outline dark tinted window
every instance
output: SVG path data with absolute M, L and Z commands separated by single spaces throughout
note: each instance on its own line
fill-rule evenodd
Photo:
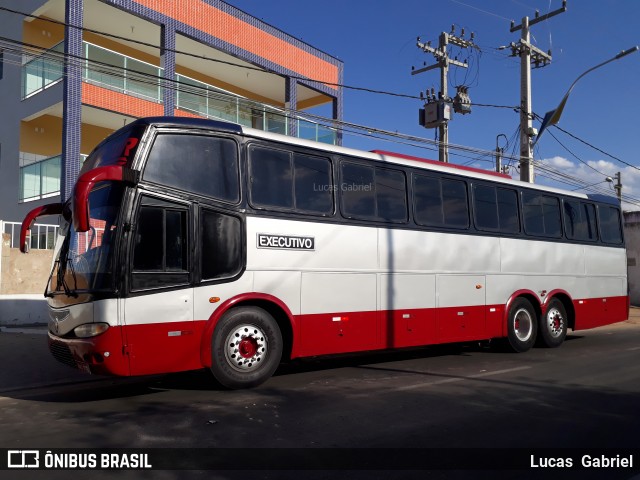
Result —
M 377 214 L 378 218 L 393 222 L 405 222 L 407 218 L 406 191 L 406 182 L 404 173 L 400 171 L 381 168 L 375 168 L 375 188 L 377 207 Z
M 595 205 L 577 201 L 565 200 L 564 205 L 565 233 L 569 239 L 580 240 L 597 240 L 595 213 Z
M 238 159 L 236 143 L 232 140 L 208 136 L 180 134 L 161 134 L 156 137 L 147 161 L 144 173 L 144 179 L 197 194 L 236 203 L 239 199 Z
M 561 219 L 559 201 L 557 198 L 543 196 L 542 200 L 545 234 L 556 237 L 562 237 L 561 224 Z
M 188 211 L 184 208 L 169 206 L 169 202 L 157 201 L 146 197 L 139 209 L 133 240 L 133 268 L 131 285 L 133 290 L 185 284 L 189 282 L 188 248 L 189 235 L 188 230 Z
M 293 209 L 293 171 L 289 152 L 253 146 L 250 150 L 250 190 L 252 203 L 257 206 Z
M 333 209 L 333 189 L 330 159 L 302 154 L 294 154 L 290 152 L 257 146 L 251 146 L 250 151 L 250 192 L 252 204 L 258 207 L 282 209 L 323 214 L 330 214 Z
M 374 187 L 374 167 L 344 162 L 341 167 L 342 182 L 340 186 L 343 212 L 346 216 L 358 218 L 375 218 L 376 214 L 376 205 Z
M 441 226 L 444 224 L 442 207 L 442 202 L 440 186 L 440 180 L 436 178 L 414 175 L 414 188 L 415 222 L 421 225 L 430 226 Z
M 207 210 L 202 210 L 200 218 L 201 248 L 201 271 L 203 280 L 231 277 L 240 272 L 242 265 L 242 246 L 243 242 L 241 222 L 238 218 Z
M 469 222 L 466 183 L 461 181 L 414 175 L 414 198 L 416 223 L 428 226 L 444 226 L 458 228 L 468 228 Z
M 187 269 L 186 260 L 187 249 L 186 242 L 186 211 L 165 210 L 165 215 L 165 267 L 167 271 L 181 271 Z
M 498 215 L 500 228 L 500 231 L 506 233 L 516 233 L 520 232 L 520 227 L 518 206 L 517 193 L 515 190 L 501 188 L 497 188 Z
M 601 237 L 604 242 L 614 244 L 622 244 L 622 235 L 620 218 L 620 214 L 618 208 L 603 206 L 599 206 L 598 209 L 599 213 Z
M 559 202 L 558 198 L 546 196 L 532 192 L 523 192 L 523 209 L 525 229 L 526 233 L 533 235 L 537 235 L 557 237 L 561 237 L 561 224 Z
M 183 271 L 187 270 L 187 230 L 186 226 L 187 212 L 183 210 L 173 210 L 152 206 L 140 206 L 136 231 L 133 264 L 134 270 Z
M 498 215 L 498 208 L 496 194 L 496 188 L 482 185 L 476 185 L 474 188 L 474 205 L 476 226 L 480 229 L 491 230 L 496 230 L 499 228 Z
M 147 207 L 141 207 L 139 214 L 135 239 L 134 260 L 134 270 L 162 270 L 164 261 L 163 240 L 164 235 L 163 230 L 164 212 L 161 208 Z
M 406 180 L 403 172 L 396 170 L 343 162 L 341 168 L 342 175 L 341 192 L 343 213 L 347 216 L 355 218 L 365 218 L 398 223 L 406 221 L 408 217 L 406 201 Z
M 295 201 L 295 205 L 298 210 L 328 214 L 333 211 L 333 186 L 330 161 L 326 158 L 312 156 L 300 154 L 294 154 Z
M 466 184 L 462 181 L 442 179 L 442 195 L 443 203 L 444 225 L 459 228 L 467 228 L 469 225 L 469 216 Z

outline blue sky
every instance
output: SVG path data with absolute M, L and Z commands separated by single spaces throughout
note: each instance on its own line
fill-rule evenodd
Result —
M 452 69 L 450 83 L 471 83 L 470 96 L 474 103 L 510 106 L 519 105 L 520 71 L 519 59 L 507 56 L 510 51 L 497 48 L 519 40 L 519 32 L 510 33 L 510 19 L 520 22 L 525 15 L 533 18 L 536 8 L 543 14 L 562 7 L 562 0 L 398 0 L 394 2 L 379 0 L 326 0 L 316 3 L 293 0 L 227 0 L 231 4 L 342 60 L 345 65 L 344 84 L 412 95 L 430 87 L 439 88 L 439 72 L 435 70 L 414 76 L 410 75 L 411 65 L 433 64 L 433 57 L 416 48 L 416 36 L 437 44 L 438 36 L 455 24 L 457 35 L 464 26 L 467 39 L 471 31 L 475 32 L 475 41 L 481 48 L 481 55 L 473 55 L 473 65 L 468 70 Z M 553 64 L 532 71 L 533 111 L 541 115 L 555 108 L 573 81 L 586 70 L 640 43 L 637 27 L 640 17 L 640 2 L 633 0 L 568 0 L 568 11 L 532 27 L 532 42 L 542 50 L 552 49 Z M 580 80 L 571 94 L 559 126 L 606 152 L 640 168 L 635 120 L 640 103 L 637 86 L 640 78 L 640 56 L 639 52 L 594 71 Z M 588 183 L 598 183 L 597 188 L 611 189 L 604 176 L 622 172 L 623 194 L 640 200 L 640 170 L 622 164 L 555 129 L 549 130 L 573 153 L 568 152 L 547 132 L 542 136 L 534 157 L 556 170 Z M 421 101 L 345 90 L 344 115 L 346 121 L 433 139 L 435 131 L 417 125 L 417 111 L 421 106 Z M 495 149 L 497 134 L 504 134 L 512 140 L 506 150 L 518 152 L 514 134 L 519 123 L 518 114 L 510 109 L 477 106 L 470 115 L 455 115 L 449 126 L 449 142 L 487 150 Z M 344 145 L 365 150 L 380 148 L 437 159 L 437 151 L 412 148 L 405 145 L 374 142 L 368 139 L 346 136 Z M 491 169 L 490 157 L 475 159 L 453 155 L 452 161 Z M 536 182 L 573 189 L 537 175 Z M 625 210 L 640 210 L 639 204 L 624 203 Z M 572 154 L 588 164 L 580 163 Z

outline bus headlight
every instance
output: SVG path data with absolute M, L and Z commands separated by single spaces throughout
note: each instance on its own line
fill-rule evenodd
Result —
M 109 328 L 109 324 L 105 323 L 93 323 L 77 326 L 73 331 L 76 336 L 80 338 L 86 338 L 96 336 L 105 332 Z

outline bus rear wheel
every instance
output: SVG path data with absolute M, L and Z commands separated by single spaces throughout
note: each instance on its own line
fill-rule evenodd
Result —
M 508 318 L 508 334 L 507 339 L 512 350 L 519 353 L 529 350 L 534 344 L 536 340 L 538 322 L 536 313 L 532 305 L 527 299 L 521 297 L 514 300 L 509 309 Z
M 279 365 L 282 355 L 283 344 L 281 332 L 274 318 L 266 311 L 258 307 L 237 307 L 225 313 L 216 326 L 212 339 L 212 363 L 211 370 L 216 380 L 226 387 L 233 389 L 250 388 L 261 384 L 271 377 Z
M 562 302 L 554 297 L 549 303 L 545 313 L 540 320 L 540 343 L 546 347 L 553 348 L 560 346 L 566 338 L 567 330 L 567 317 L 566 310 Z

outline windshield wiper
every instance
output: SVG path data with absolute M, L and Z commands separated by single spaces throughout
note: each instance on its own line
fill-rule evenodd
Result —
M 62 286 L 65 294 L 72 297 L 76 298 L 79 296 L 75 291 L 75 287 L 77 287 L 77 283 L 76 274 L 73 266 L 73 262 L 69 258 L 68 251 L 65 255 L 56 261 L 58 263 L 57 280 L 58 287 Z M 68 267 L 74 281 L 74 291 L 70 288 L 65 279 L 67 267 Z

